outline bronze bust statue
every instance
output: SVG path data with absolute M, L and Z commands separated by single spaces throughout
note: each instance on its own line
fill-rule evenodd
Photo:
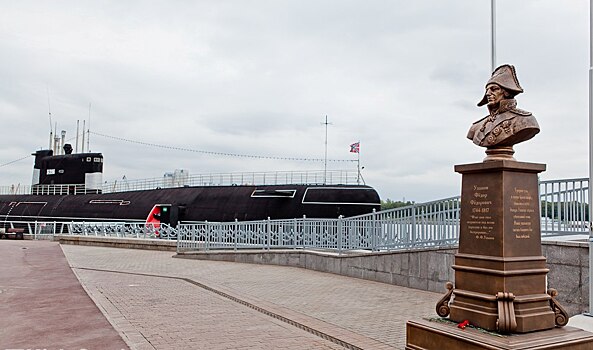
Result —
M 518 81 L 514 66 L 506 64 L 495 69 L 485 87 L 486 91 L 478 106 L 482 106 L 486 104 L 489 110 L 489 115 L 474 123 L 470 128 L 467 137 L 479 146 L 487 148 L 485 161 L 504 159 L 513 160 L 513 145 L 530 139 L 540 132 L 538 123 L 532 113 L 516 108 L 517 103 L 514 97 L 523 91 Z

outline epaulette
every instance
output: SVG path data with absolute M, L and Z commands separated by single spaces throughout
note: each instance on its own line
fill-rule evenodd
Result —
M 524 116 L 528 116 L 532 115 L 532 113 L 527 111 L 516 108 L 514 108 L 510 111 L 512 112 L 519 115 Z

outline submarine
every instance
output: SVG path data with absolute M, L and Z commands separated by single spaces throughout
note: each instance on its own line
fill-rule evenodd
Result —
M 32 185 L 28 194 L 11 193 L 0 195 L 0 222 L 66 221 L 109 222 L 142 222 L 156 224 L 165 224 L 175 227 L 180 223 L 246 221 L 270 219 L 315 218 L 332 218 L 362 215 L 380 209 L 380 198 L 375 188 L 365 185 L 310 183 L 291 183 L 271 185 L 242 184 L 189 186 L 183 184 L 145 189 L 108 191 L 103 187 L 103 153 L 73 153 L 71 144 L 63 144 L 63 151 L 56 155 L 52 149 L 39 150 L 32 154 L 35 158 L 34 162 Z

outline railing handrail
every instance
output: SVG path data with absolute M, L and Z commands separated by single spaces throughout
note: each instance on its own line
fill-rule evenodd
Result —
M 178 178 L 165 176 L 152 178 L 130 180 L 126 179 L 107 181 L 101 184 L 101 193 L 123 192 L 164 188 L 173 188 L 202 186 L 256 185 L 254 186 L 269 185 L 352 185 L 359 184 L 359 178 L 356 170 L 338 170 L 277 171 L 213 173 L 185 175 Z M 69 188 L 85 189 L 85 184 L 30 185 L 15 184 L 8 186 L 0 186 L 0 195 L 11 194 L 16 195 L 31 194 L 34 188 L 53 189 L 59 190 L 62 192 L 51 194 L 66 194 Z
M 459 197 L 449 197 L 445 199 L 415 204 L 409 206 L 347 218 L 323 219 L 305 217 L 291 219 L 246 221 L 181 223 L 175 228 L 164 225 L 147 225 L 143 223 L 115 222 L 68 222 L 50 221 L 22 222 L 0 221 L 0 227 L 19 225 L 36 234 L 46 232 L 54 234 L 58 231 L 71 234 L 132 236 L 138 238 L 176 238 L 178 250 L 197 249 L 233 249 L 305 248 L 345 250 L 385 250 L 434 247 L 458 243 L 460 228 L 459 218 L 461 202 Z M 578 234 L 589 234 L 589 223 L 585 215 L 588 196 L 588 182 L 577 180 L 559 180 L 540 184 L 540 203 L 546 203 L 546 208 L 540 208 L 541 235 Z
M 588 178 L 585 177 L 581 178 L 569 178 L 565 179 L 547 180 L 540 180 L 539 182 L 540 186 L 542 184 L 552 183 L 563 182 L 576 182 L 587 181 L 590 179 Z

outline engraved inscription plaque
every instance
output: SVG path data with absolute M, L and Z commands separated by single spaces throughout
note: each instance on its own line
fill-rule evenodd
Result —
M 495 239 L 493 233 L 496 223 L 492 215 L 493 196 L 489 192 L 489 186 L 484 184 L 476 184 L 471 188 L 473 189 L 472 198 L 469 202 L 471 210 L 469 214 L 469 220 L 466 221 L 467 229 L 470 235 L 474 235 L 475 239 L 491 241 Z
M 462 191 L 462 204 L 460 220 L 460 252 L 468 254 L 495 255 L 499 255 L 501 247 L 500 243 L 503 223 L 500 219 L 499 211 L 501 207 L 501 199 L 500 195 L 496 190 L 498 182 L 496 178 L 488 174 L 469 174 L 463 178 Z
M 512 231 L 515 235 L 515 239 L 529 239 L 533 233 L 534 230 L 532 220 L 532 216 L 537 215 L 533 207 L 533 197 L 529 189 L 515 187 L 512 190 L 511 198 L 512 204 L 509 209 L 513 222 L 513 227 Z
M 504 183 L 504 198 L 503 202 L 504 210 L 504 237 L 509 243 L 506 248 L 505 256 L 528 256 L 541 255 L 541 239 L 539 210 L 537 177 L 530 174 L 526 174 L 514 172 L 511 176 L 506 177 Z

